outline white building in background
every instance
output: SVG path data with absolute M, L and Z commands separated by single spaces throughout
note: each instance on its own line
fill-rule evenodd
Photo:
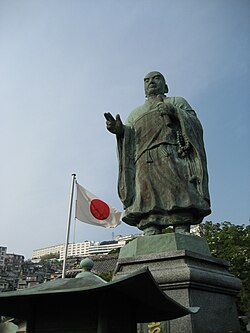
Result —
M 92 241 L 86 241 L 78 243 L 72 243 L 68 244 L 67 257 L 82 257 L 94 255 L 106 255 L 112 250 L 118 249 L 122 247 L 126 244 L 126 241 L 131 240 L 139 235 L 128 235 L 126 236 L 115 236 L 115 240 L 98 242 Z M 32 262 L 38 261 L 44 256 L 53 254 L 61 260 L 63 260 L 64 256 L 64 244 L 59 244 L 61 245 L 56 245 L 44 248 L 38 249 L 32 251 Z
M 196 236 L 200 236 L 199 225 L 200 224 L 196 225 L 191 225 L 190 232 L 192 234 Z
M 48 247 L 35 250 L 32 251 L 32 261 L 35 261 L 37 258 L 38 260 L 42 257 L 48 255 L 54 254 L 56 256 L 60 255 L 64 248 L 64 244 L 59 244 L 61 245 L 57 245 Z

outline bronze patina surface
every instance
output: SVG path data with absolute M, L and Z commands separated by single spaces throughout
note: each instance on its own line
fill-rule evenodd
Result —
M 162 74 L 158 72 L 150 72 L 144 79 L 144 84 L 146 99 L 145 103 L 131 112 L 125 124 L 123 124 L 119 115 L 115 118 L 109 113 L 105 113 L 106 123 L 107 128 L 111 133 L 116 134 L 117 140 L 119 167 L 118 190 L 119 196 L 124 206 L 124 214 L 122 220 L 129 225 L 135 226 L 144 231 L 146 235 L 161 233 L 162 228 L 173 226 L 176 232 L 189 232 L 191 224 L 199 224 L 203 218 L 211 213 L 208 182 L 207 162 L 203 139 L 203 130 L 200 122 L 195 112 L 186 100 L 181 97 L 167 97 L 168 87 Z
M 17 318 L 26 319 L 36 327 L 43 323 L 49 323 L 54 327 L 62 327 L 59 323 L 64 323 L 65 327 L 74 319 L 75 323 L 79 318 L 79 322 L 84 328 L 84 320 L 87 324 L 91 318 L 92 326 L 97 326 L 98 322 L 105 312 L 105 318 L 114 321 L 116 317 L 119 324 L 121 321 L 120 315 L 126 313 L 125 319 L 133 323 L 172 319 L 187 315 L 191 313 L 196 313 L 198 309 L 187 308 L 176 302 L 161 291 L 147 267 L 143 268 L 125 277 L 112 282 L 106 283 L 92 273 L 84 274 L 83 277 L 58 279 L 51 281 L 20 291 L 4 292 L 0 294 L 0 315 L 11 316 Z

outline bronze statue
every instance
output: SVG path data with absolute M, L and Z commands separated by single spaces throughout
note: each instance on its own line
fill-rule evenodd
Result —
M 118 188 L 118 194 L 124 206 L 124 212 L 122 220 L 129 225 L 136 226 L 147 235 L 151 235 L 161 233 L 163 228 L 170 226 L 174 227 L 175 232 L 190 232 L 190 226 L 201 222 L 203 218 L 211 213 L 208 185 L 207 163 L 203 140 L 203 132 L 202 127 L 194 111 L 183 97 L 166 97 L 168 87 L 163 75 L 158 72 L 150 72 L 144 79 L 144 85 L 146 97 L 146 102 L 131 112 L 124 126 L 119 115 L 115 118 L 109 113 L 105 113 L 107 129 L 117 137 L 117 143 L 119 167 Z

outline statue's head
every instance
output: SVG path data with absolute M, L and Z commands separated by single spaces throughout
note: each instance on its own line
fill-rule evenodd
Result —
M 163 95 L 166 93 L 168 93 L 168 87 L 164 77 L 160 72 L 154 71 L 147 74 L 144 79 L 144 88 L 146 97 L 148 97 L 154 95 Z

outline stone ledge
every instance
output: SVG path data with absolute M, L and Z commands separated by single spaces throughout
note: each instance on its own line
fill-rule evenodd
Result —
M 214 257 L 210 254 L 211 255 L 205 255 L 195 252 L 188 250 L 173 250 L 171 251 L 159 253 L 143 254 L 136 256 L 126 257 L 128 256 L 119 256 L 118 260 L 118 264 L 125 264 L 126 262 L 133 263 L 156 261 L 157 260 L 159 261 L 171 259 L 179 259 L 187 257 L 193 258 L 197 260 L 209 262 L 209 263 L 223 266 L 228 267 L 230 266 L 229 262 L 223 259 Z
M 145 236 L 139 237 L 130 242 L 123 247 L 120 251 L 119 259 L 123 258 L 134 257 L 143 255 L 156 254 L 162 253 L 179 250 L 186 250 L 190 251 L 204 255 L 211 256 L 211 254 L 206 240 L 198 236 L 187 234 L 171 233 L 169 234 L 162 234 L 150 236 Z

